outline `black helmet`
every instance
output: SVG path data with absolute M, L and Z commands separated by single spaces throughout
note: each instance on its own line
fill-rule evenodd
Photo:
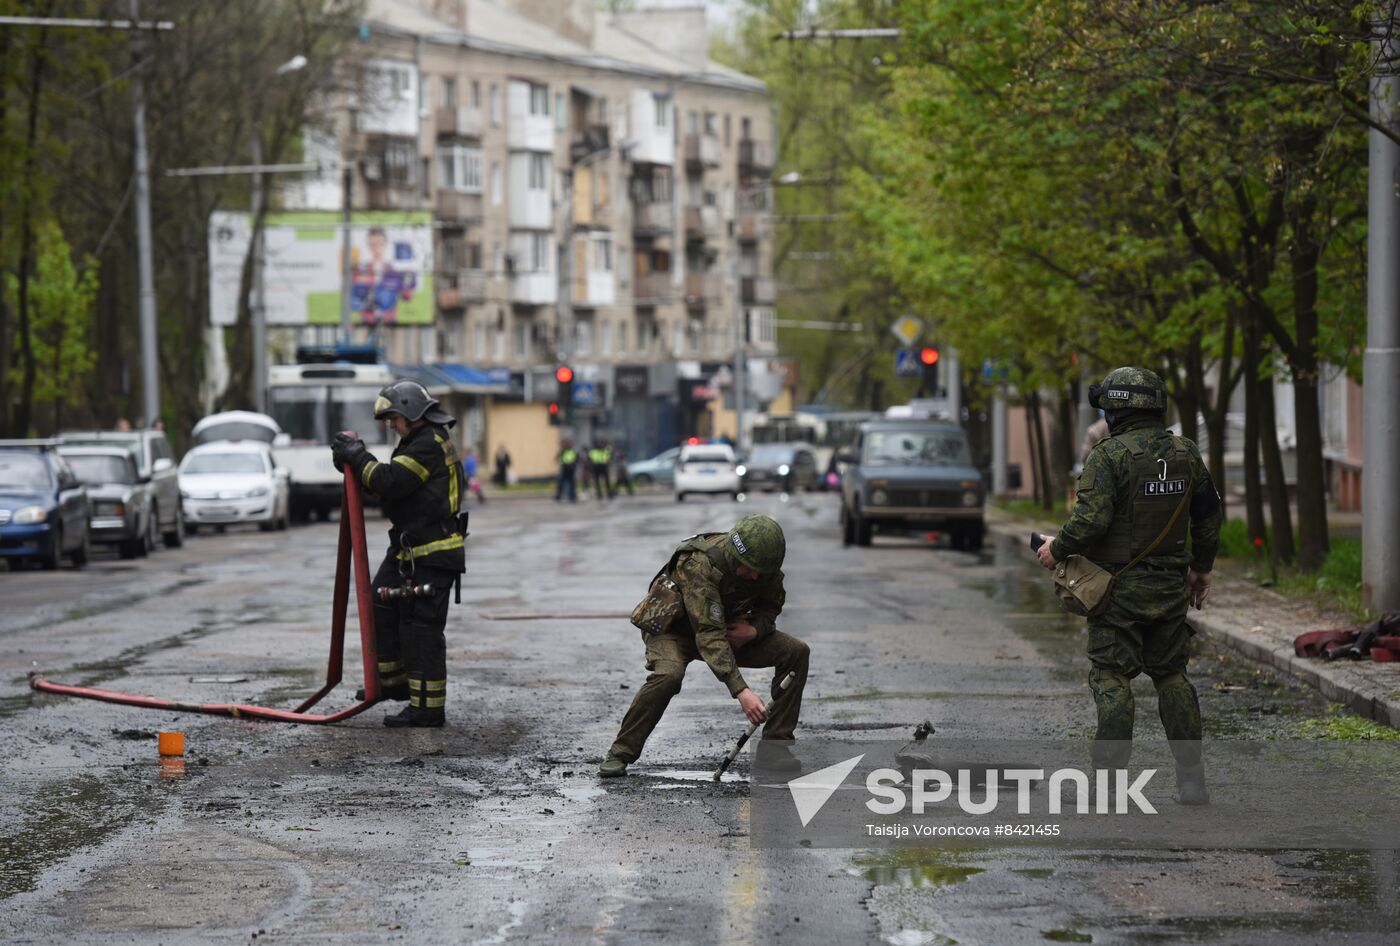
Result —
M 421 383 L 407 379 L 394 382 L 382 389 L 374 404 L 374 416 L 376 420 L 384 420 L 389 414 L 398 414 L 411 422 L 425 418 L 429 423 L 451 428 L 455 423 L 455 418 L 440 408 L 439 401 L 431 397 Z

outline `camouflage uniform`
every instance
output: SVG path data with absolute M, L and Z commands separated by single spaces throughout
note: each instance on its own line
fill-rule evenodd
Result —
M 648 595 L 633 613 L 633 623 L 641 629 L 645 643 L 648 678 L 631 703 L 608 757 L 626 763 L 634 762 L 674 695 L 680 692 L 688 662 L 702 658 L 734 698 L 748 686 L 739 668 L 775 668 L 773 697 L 777 700 L 764 728 L 764 740 L 791 740 L 798 721 L 810 650 L 804 642 L 775 628 L 785 600 L 783 573 L 774 563 L 766 567 L 736 547 L 735 537 L 748 523 L 765 519 L 782 543 L 781 530 L 773 520 L 756 516 L 747 518 L 729 532 L 696 535 L 682 543 L 653 581 Z M 725 637 L 727 623 L 751 623 L 757 631 L 757 638 L 735 651 Z M 761 573 L 753 581 L 736 575 L 736 567 L 746 563 Z M 780 697 L 775 686 L 790 671 L 797 673 L 794 681 Z
M 1160 410 L 1115 409 L 1105 398 L 1113 434 L 1094 447 L 1079 478 L 1077 502 L 1072 515 L 1050 547 L 1056 562 L 1076 553 L 1115 573 L 1153 543 L 1189 490 L 1185 510 L 1152 553 L 1114 581 L 1107 609 L 1088 619 L 1089 682 L 1096 704 L 1098 720 L 1094 762 L 1107 768 L 1125 765 L 1135 724 L 1131 678 L 1146 671 L 1157 690 L 1159 716 L 1177 757 L 1179 780 L 1185 770 L 1200 767 L 1201 718 L 1197 694 L 1186 674 L 1189 642 L 1194 632 L 1185 620 L 1191 592 L 1184 580 L 1188 566 L 1199 573 L 1210 572 L 1217 551 L 1222 513 L 1218 492 L 1195 444 L 1166 431 Z M 1130 386 L 1161 388 L 1160 378 L 1139 369 L 1118 369 L 1106 378 L 1106 388 L 1116 379 Z M 1165 390 L 1158 395 L 1164 411 Z

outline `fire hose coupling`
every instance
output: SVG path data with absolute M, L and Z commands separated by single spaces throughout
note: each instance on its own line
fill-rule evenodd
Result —
M 433 585 L 426 583 L 419 585 L 408 585 L 397 587 L 384 587 L 377 590 L 378 597 L 382 601 L 387 602 L 393 600 L 405 598 L 430 597 L 435 593 Z

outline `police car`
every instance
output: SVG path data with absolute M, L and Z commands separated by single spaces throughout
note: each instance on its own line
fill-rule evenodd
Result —
M 711 494 L 727 494 L 737 500 L 741 487 L 734 451 L 729 445 L 720 443 L 685 444 L 682 448 L 675 467 L 674 488 L 677 502 L 682 502 L 687 495 L 706 493 Z

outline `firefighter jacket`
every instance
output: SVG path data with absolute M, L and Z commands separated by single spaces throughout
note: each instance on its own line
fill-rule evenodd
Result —
M 429 424 L 411 431 L 395 448 L 389 463 L 380 463 L 367 453 L 356 471 L 363 486 L 378 497 L 391 522 L 390 533 L 391 553 L 402 561 L 411 559 L 413 563 L 461 573 L 465 571 L 464 532 L 459 516 L 462 490 L 465 480 L 460 461 L 450 438 L 444 428 Z

